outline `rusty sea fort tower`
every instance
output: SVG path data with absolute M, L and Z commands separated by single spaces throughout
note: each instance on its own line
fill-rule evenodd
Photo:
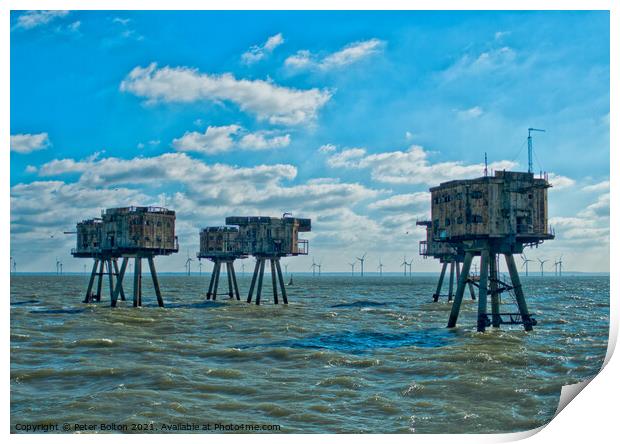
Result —
M 162 207 L 125 207 L 108 209 L 102 212 L 101 218 L 89 219 L 78 223 L 76 227 L 77 245 L 71 252 L 74 257 L 95 259 L 89 281 L 84 302 L 100 302 L 103 276 L 109 275 L 111 306 L 116 307 L 118 298 L 125 300 L 123 281 L 129 260 L 134 258 L 133 307 L 142 306 L 142 258 L 148 262 L 159 307 L 163 307 L 164 303 L 157 276 L 154 259 L 158 255 L 167 255 L 178 252 L 178 240 L 175 234 L 175 212 Z M 94 281 L 98 278 L 96 295 L 92 292 Z M 124 259 L 119 271 L 118 258 Z
M 494 176 L 488 176 L 467 180 L 456 180 L 442 183 L 438 186 L 431 188 L 431 222 L 426 224 L 431 248 L 427 253 L 442 259 L 441 246 L 449 246 L 457 254 L 447 260 L 457 261 L 457 270 L 461 250 L 463 265 L 458 277 L 457 288 L 448 323 L 449 328 L 456 326 L 466 285 L 473 284 L 479 287 L 477 330 L 484 331 L 488 326 L 498 327 L 502 324 L 523 324 L 525 331 L 531 331 L 536 322 L 529 313 L 513 254 L 521 254 L 526 246 L 536 246 L 546 240 L 553 239 L 554 235 L 548 227 L 547 191 L 550 186 L 547 175 L 536 178 L 533 173 L 496 171 Z M 500 313 L 500 295 L 504 292 L 513 292 L 519 313 Z M 497 260 L 499 255 L 504 255 L 510 276 L 510 283 L 504 282 L 498 277 Z M 475 256 L 481 256 L 479 283 L 475 284 L 469 276 L 472 261 Z M 487 300 L 489 293 L 491 301 L 491 317 L 487 311 Z
M 311 231 L 311 219 L 289 217 L 285 214 L 282 218 L 270 217 L 255 217 L 235 216 L 225 218 L 226 226 L 204 228 L 200 234 L 200 250 L 197 254 L 198 258 L 207 258 L 215 263 L 207 292 L 207 300 L 216 299 L 222 263 L 226 264 L 228 280 L 228 296 L 240 300 L 233 260 L 254 256 L 256 261 L 247 300 L 251 304 L 256 289 L 255 305 L 260 305 L 262 292 L 265 261 L 270 262 L 274 305 L 279 303 L 278 286 L 284 304 L 288 304 L 288 300 L 280 263 L 281 257 L 304 255 L 308 255 L 308 240 L 299 239 L 299 233 Z

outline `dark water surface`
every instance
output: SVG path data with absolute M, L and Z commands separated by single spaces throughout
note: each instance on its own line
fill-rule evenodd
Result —
M 507 326 L 481 334 L 475 332 L 475 303 L 465 297 L 457 330 L 445 328 L 451 303 L 431 303 L 436 277 L 295 277 L 295 286 L 289 288 L 289 306 L 273 305 L 266 285 L 261 307 L 219 297 L 217 303 L 203 301 L 208 275 L 198 276 L 160 276 L 167 308 L 159 309 L 146 276 L 142 308 L 134 309 L 126 302 L 111 310 L 107 292 L 101 304 L 81 304 L 88 276 L 12 276 L 11 285 L 11 425 L 50 423 L 227 423 L 280 425 L 282 432 L 407 432 L 426 433 L 508 432 L 532 429 L 550 420 L 557 406 L 561 386 L 595 375 L 603 362 L 607 344 L 609 321 L 609 277 L 523 277 L 528 304 L 539 324 L 527 335 L 519 326 Z M 515 311 L 510 298 L 505 296 L 503 312 Z M 242 292 L 248 291 L 248 275 L 239 277 Z M 130 295 L 132 278 L 125 285 Z

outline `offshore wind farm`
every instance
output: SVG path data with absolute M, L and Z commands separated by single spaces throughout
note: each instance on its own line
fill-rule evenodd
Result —
M 597 375 L 606 354 L 609 330 L 609 148 L 605 74 L 609 70 L 602 13 L 518 13 L 466 14 L 429 12 L 371 13 L 327 12 L 16 11 L 12 13 L 12 79 L 10 308 L 11 332 L 11 432 L 114 433 L 256 432 L 261 433 L 502 433 L 532 430 L 553 420 L 562 387 Z M 544 50 L 517 18 L 546 24 L 539 38 L 562 49 L 553 53 L 566 68 L 567 84 L 554 80 L 545 89 L 512 74 L 516 71 L 545 83 L 556 72 L 537 55 Z M 44 60 L 83 60 L 95 30 L 116 35 L 89 46 L 105 64 L 67 64 L 57 84 L 40 77 Z M 137 47 L 167 54 L 146 66 L 134 60 Z M 591 149 L 587 157 L 574 147 L 576 120 Z M 173 26 L 220 46 L 207 45 L 203 54 Z M 563 38 L 567 26 L 597 45 L 578 45 Z M 101 73 L 96 87 L 76 81 L 98 66 Z M 598 99 L 573 98 L 575 83 Z M 58 105 L 53 114 L 33 104 L 35 100 Z M 345 14 L 360 29 L 338 29 Z M 87 100 L 77 105 L 69 93 L 75 89 Z M 464 34 L 477 41 L 461 53 Z

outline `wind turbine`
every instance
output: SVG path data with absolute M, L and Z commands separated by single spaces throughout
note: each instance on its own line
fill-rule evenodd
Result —
M 63 264 L 64 263 L 60 262 L 60 275 L 64 274 L 63 273 Z
M 382 275 L 382 271 L 384 266 L 381 261 L 381 259 L 379 259 L 379 264 L 378 269 L 379 271 L 381 277 Z
M 413 276 L 412 275 L 412 268 L 413 258 L 410 260 L 411 261 L 405 264 L 409 267 L 409 277 Z
M 201 276 L 202 272 L 202 263 L 200 259 L 199 260 L 199 276 Z
M 321 276 L 321 272 L 322 262 L 321 260 L 317 265 L 318 269 L 318 275 Z
M 56 260 L 56 274 L 59 275 L 60 266 L 60 262 L 57 257 Z
M 564 255 L 561 255 L 558 260 L 554 263 L 555 269 L 555 275 L 557 276 L 561 276 L 562 272 L 562 256 Z M 558 271 L 559 269 L 559 273 L 558 275 Z
M 533 262 L 535 261 L 528 259 L 523 253 L 521 256 L 523 263 L 522 268 L 525 267 L 526 275 L 527 277 L 528 275 L 528 262 Z
M 187 275 L 190 276 L 191 274 L 191 262 L 194 260 L 189 256 L 189 252 L 188 255 L 187 259 L 185 263 L 185 266 L 187 271 Z
M 317 265 L 313 256 L 313 261 L 311 266 L 313 274 L 313 278 L 316 274 L 315 272 L 316 270 L 316 266 L 317 268 L 318 264 Z
M 288 264 L 284 264 L 285 270 L 285 275 L 289 274 L 288 273 Z
M 242 263 L 242 275 L 246 274 L 245 273 L 245 265 L 246 264 Z
M 404 267 L 404 276 L 408 275 L 407 274 L 407 268 L 408 264 L 404 255 L 403 258 L 403 263 L 399 264 Z
M 541 277 L 544 276 L 544 263 L 548 261 L 549 260 L 541 260 L 539 257 L 538 260 L 540 263 Z
M 361 275 L 363 278 L 364 268 L 364 263 L 367 253 L 365 252 L 360 259 L 360 257 L 357 257 L 357 260 L 359 260 L 361 264 Z
M 351 275 L 354 276 L 354 271 L 355 261 L 353 262 L 348 264 L 351 266 Z
M 14 258 L 13 261 L 13 273 L 16 273 L 16 262 Z

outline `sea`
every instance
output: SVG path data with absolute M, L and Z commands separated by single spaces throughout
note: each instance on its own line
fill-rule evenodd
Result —
M 295 275 L 291 286 L 287 286 L 289 304 L 273 304 L 269 274 L 265 279 L 261 306 L 244 302 L 251 276 L 237 272 L 242 300 L 230 299 L 223 278 L 216 302 L 204 298 L 210 275 L 159 275 L 166 308 L 159 308 L 148 275 L 143 278 L 143 307 L 131 307 L 132 276 L 125 278 L 128 300 L 111 309 L 106 280 L 101 303 L 82 304 L 88 275 L 15 275 L 11 277 L 10 314 L 11 432 L 88 433 L 213 433 L 498 433 L 530 430 L 550 422 L 557 408 L 561 387 L 597 375 L 605 357 L 609 331 L 609 276 L 521 276 L 530 311 L 538 323 L 532 332 L 524 332 L 521 325 L 507 325 L 476 333 L 476 304 L 466 291 L 456 329 L 445 328 L 452 303 L 443 295 L 438 303 L 431 302 L 438 276 L 405 276 Z M 518 311 L 510 294 L 503 293 L 501 312 L 510 313 Z

